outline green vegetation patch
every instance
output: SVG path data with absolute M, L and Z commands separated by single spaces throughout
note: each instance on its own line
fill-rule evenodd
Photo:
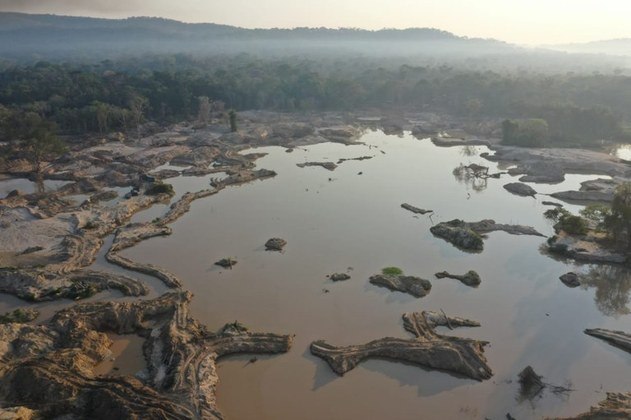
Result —
M 390 267 L 386 267 L 382 269 L 382 274 L 385 275 L 391 275 L 396 276 L 401 275 L 403 274 L 403 270 L 401 268 L 392 266 Z
M 25 309 L 19 308 L 11 312 L 8 312 L 3 315 L 0 315 L 0 324 L 15 323 L 24 323 L 31 322 L 39 316 L 39 312 L 35 310 L 31 309 Z
M 175 192 L 172 185 L 171 184 L 163 183 L 156 183 L 152 185 L 145 191 L 146 196 L 147 195 L 153 196 L 156 195 L 163 194 L 167 194 L 172 196 L 176 193 Z

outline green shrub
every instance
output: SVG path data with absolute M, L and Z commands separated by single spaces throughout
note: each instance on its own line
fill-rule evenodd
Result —
M 566 215 L 561 218 L 556 227 L 570 234 L 577 235 L 585 235 L 588 231 L 588 224 L 587 220 L 579 216 L 573 215 Z
M 385 275 L 391 275 L 396 276 L 401 275 L 403 274 L 403 270 L 397 267 L 386 267 L 382 269 L 382 274 Z
M 145 192 L 146 195 L 150 195 L 150 196 L 162 194 L 174 195 L 175 193 L 172 185 L 171 184 L 163 183 L 155 183 L 149 187 Z

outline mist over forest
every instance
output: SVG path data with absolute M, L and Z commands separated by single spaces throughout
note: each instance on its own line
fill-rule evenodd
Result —
M 247 29 L 215 24 L 190 24 L 159 18 L 106 19 L 13 13 L 0 13 L 0 139 L 8 139 L 27 127 L 43 125 L 61 134 L 96 133 L 131 130 L 143 121 L 133 117 L 133 103 L 143 103 L 145 119 L 166 123 L 196 117 L 199 98 L 206 97 L 234 110 L 261 109 L 293 112 L 366 109 L 399 109 L 440 112 L 464 118 L 517 119 L 539 119 L 547 124 L 545 139 L 523 141 L 529 145 L 582 145 L 624 141 L 629 138 L 631 115 L 631 73 L 628 56 L 574 53 L 546 48 L 527 48 L 491 39 L 465 38 L 437 29 L 377 30 L 310 28 L 282 29 Z

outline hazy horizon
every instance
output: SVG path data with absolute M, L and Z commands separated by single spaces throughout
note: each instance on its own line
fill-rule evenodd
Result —
M 247 0 L 234 0 L 230 3 L 217 1 L 189 0 L 175 4 L 162 0 L 149 2 L 138 0 L 98 0 L 94 1 L 74 0 L 43 1 L 39 0 L 0 0 L 0 11 L 8 12 L 38 13 L 107 18 L 124 18 L 136 16 L 160 17 L 193 23 L 217 23 L 247 28 L 346 27 L 374 30 L 386 28 L 402 29 L 416 27 L 429 27 L 448 31 L 460 36 L 490 38 L 525 45 L 576 43 L 631 37 L 631 28 L 626 21 L 631 12 L 631 3 L 623 0 L 611 0 L 606 2 L 591 0 L 557 0 L 553 4 L 540 0 L 516 0 L 509 2 L 502 0 L 481 0 L 475 3 L 464 0 L 433 1 L 429 0 L 392 0 L 387 3 L 374 0 L 322 0 L 316 4 L 305 0 L 260 0 L 254 8 Z

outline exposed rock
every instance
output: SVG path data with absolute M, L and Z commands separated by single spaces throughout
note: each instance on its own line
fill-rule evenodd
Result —
M 306 163 L 301 163 L 297 164 L 297 166 L 302 168 L 307 167 L 319 166 L 328 170 L 331 171 L 335 170 L 337 167 L 336 163 L 330 162 L 304 162 Z
M 481 282 L 481 279 L 478 273 L 472 270 L 471 270 L 463 275 L 457 275 L 451 274 L 446 271 L 441 272 L 434 274 L 438 278 L 450 278 L 455 279 L 460 281 L 464 284 L 468 286 L 475 287 L 479 286 Z
M 542 201 L 543 206 L 544 205 L 557 207 L 562 209 L 563 205 L 559 203 L 548 201 Z
M 26 269 L 20 270 L 0 269 L 0 292 L 11 294 L 25 300 L 32 301 L 48 301 L 62 298 L 75 299 L 87 298 L 101 291 L 109 289 L 116 289 L 128 296 L 139 296 L 146 295 L 149 290 L 142 282 L 132 278 L 111 273 L 86 270 L 81 270 L 66 274 L 57 274 L 39 269 Z
M 257 170 L 241 170 L 235 173 L 230 174 L 228 177 L 224 178 L 219 181 L 212 182 L 211 185 L 216 188 L 219 189 L 229 185 L 237 185 L 249 182 L 257 179 L 261 179 L 273 177 L 277 175 L 275 171 L 264 169 Z
M 322 340 L 313 342 L 310 347 L 311 353 L 325 360 L 336 374 L 342 375 L 351 370 L 364 360 L 372 358 L 385 358 L 390 360 L 410 363 L 433 369 L 437 369 L 465 376 L 480 381 L 488 379 L 492 376 L 492 371 L 486 360 L 483 353 L 486 342 L 464 338 L 439 335 L 435 332 L 435 328 L 440 325 L 456 327 L 461 326 L 480 326 L 477 322 L 459 318 L 449 318 L 442 314 L 425 311 L 421 313 L 407 313 L 403 315 L 404 328 L 414 335 L 414 339 L 384 338 L 373 341 L 363 345 L 340 347 L 333 346 Z
M 479 251 L 483 250 L 483 237 L 474 231 L 462 220 L 455 219 L 455 220 L 440 223 L 431 227 L 430 232 L 434 235 L 442 238 L 459 248 L 466 250 Z
M 564 181 L 564 174 L 571 173 L 588 173 L 609 175 L 615 177 L 628 177 L 631 172 L 631 168 L 620 159 L 605 153 L 581 149 L 555 148 L 525 148 L 512 146 L 494 145 L 495 154 L 483 156 L 490 161 L 505 162 L 517 167 L 509 169 L 509 173 L 514 175 L 523 174 L 529 177 L 520 179 L 521 181 L 557 183 Z
M 410 294 L 418 298 L 426 296 L 431 290 L 432 285 L 428 280 L 413 276 L 399 275 L 394 275 L 378 274 L 370 277 L 370 283 L 378 286 L 387 288 L 393 291 L 397 291 Z
M 199 418 L 218 419 L 222 418 L 216 404 L 216 388 L 219 379 L 216 364 L 217 358 L 236 353 L 279 353 L 288 351 L 293 338 L 286 335 L 263 334 L 225 328 L 216 333 L 209 332 L 189 316 L 188 307 L 191 297 L 188 292 L 166 294 L 153 300 L 119 303 L 112 302 L 77 305 L 59 312 L 47 324 L 35 326 L 18 324 L 0 325 L 0 356 L 3 362 L 0 372 L 0 400 L 7 406 L 24 406 L 38 411 L 42 418 L 163 418 L 182 419 Z M 110 355 L 108 348 L 111 342 L 104 332 L 113 332 L 119 334 L 137 334 L 145 338 L 143 353 L 147 365 L 143 381 L 127 376 L 96 377 L 92 370 L 95 365 Z
M 417 207 L 411 205 L 407 203 L 403 203 L 402 205 L 401 203 L 401 207 L 416 214 L 421 214 L 432 213 L 433 211 L 434 210 L 429 210 L 421 209 Z
M 527 235 L 545 237 L 545 235 L 541 234 L 535 229 L 529 226 L 520 225 L 500 224 L 491 219 L 485 219 L 478 222 L 468 222 L 467 224 L 469 228 L 481 235 L 484 234 L 497 231 L 503 231 L 512 235 Z
M 171 205 L 169 211 L 156 224 L 163 226 L 171 223 L 178 219 L 189 211 L 191 203 L 196 200 L 213 195 L 221 190 L 217 188 L 212 190 L 204 190 L 192 193 L 190 192 L 185 193 L 179 200 Z
M 580 286 L 580 282 L 579 277 L 576 273 L 570 272 L 567 273 L 560 276 L 560 280 L 567 286 L 573 288 Z
M 237 260 L 236 260 L 232 258 L 223 258 L 213 264 L 226 268 L 231 268 L 235 265 L 237 264 Z
M 351 278 L 351 276 L 345 273 L 335 273 L 329 276 L 328 276 L 331 280 L 335 282 L 339 281 L 343 281 L 347 280 Z
M 430 228 L 430 230 L 433 234 L 446 240 L 461 249 L 471 251 L 483 251 L 483 235 L 495 231 L 503 231 L 510 234 L 517 235 L 523 235 L 544 236 L 530 226 L 517 225 L 499 224 L 489 218 L 478 222 L 465 222 L 459 219 L 455 219 L 447 222 L 442 222 Z
M 362 157 L 352 158 L 340 158 L 337 163 L 337 165 L 339 165 L 347 161 L 361 161 L 371 159 L 374 157 L 372 156 L 360 156 Z
M 629 257 L 625 254 L 601 245 L 598 239 L 593 237 L 589 234 L 584 236 L 577 236 L 569 235 L 564 232 L 560 232 L 548 240 L 548 249 L 551 253 L 560 255 L 567 258 L 571 258 L 578 261 L 592 263 L 603 263 L 624 264 Z
M 613 192 L 589 191 L 564 191 L 562 192 L 557 192 L 550 194 L 550 196 L 561 200 L 568 201 L 587 201 L 606 202 L 610 202 L 613 200 L 614 194 Z
M 515 182 L 517 183 L 509 183 L 503 186 L 503 188 L 512 193 L 517 195 L 524 196 L 530 196 L 534 197 L 537 193 L 533 188 L 526 184 Z
M 270 238 L 265 244 L 265 246 L 266 250 L 275 251 L 282 251 L 284 247 L 285 247 L 287 243 L 284 239 L 278 238 Z
M 562 200 L 571 202 L 576 201 L 582 202 L 586 201 L 609 202 L 613 200 L 617 186 L 627 181 L 627 178 L 616 177 L 612 179 L 603 179 L 601 178 L 582 182 L 579 191 L 564 191 L 551 194 L 551 196 Z
M 615 331 L 604 329 L 598 328 L 596 329 L 587 329 L 583 332 L 586 334 L 603 340 L 614 346 L 631 353 L 631 335 L 621 331 Z
M 606 399 L 602 401 L 596 407 L 591 407 L 589 412 L 581 414 L 577 416 L 565 419 L 568 420 L 592 420 L 617 419 L 621 420 L 631 418 L 631 392 L 627 393 L 614 393 L 608 392 Z

